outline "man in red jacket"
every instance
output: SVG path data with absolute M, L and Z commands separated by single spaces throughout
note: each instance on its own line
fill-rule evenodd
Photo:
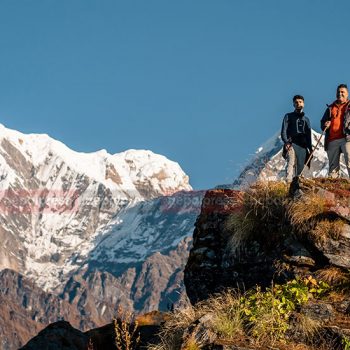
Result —
M 326 110 L 321 121 L 321 128 L 325 133 L 325 149 L 327 152 L 329 163 L 329 177 L 340 177 L 340 154 L 343 152 L 349 176 L 350 176 L 350 107 L 348 98 L 349 94 L 348 89 L 346 84 L 340 84 L 337 88 L 336 99 Z

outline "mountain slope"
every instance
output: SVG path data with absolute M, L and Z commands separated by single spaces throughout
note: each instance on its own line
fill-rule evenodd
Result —
M 37 284 L 46 290 L 54 290 L 86 259 L 98 240 L 100 232 L 118 211 L 127 206 L 131 206 L 136 203 L 181 190 L 191 190 L 187 177 L 177 163 L 169 161 L 164 157 L 148 151 L 131 150 L 113 155 L 103 151 L 87 154 L 72 151 L 63 144 L 45 135 L 26 135 L 0 126 L 0 167 L 1 171 L 0 192 L 0 216 L 2 223 L 0 235 L 4 243 L 1 249 L 0 268 L 10 268 L 23 273 L 27 276 L 35 279 Z

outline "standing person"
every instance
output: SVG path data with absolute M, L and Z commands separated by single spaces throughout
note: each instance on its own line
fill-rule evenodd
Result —
M 291 181 L 293 177 L 300 175 L 310 154 L 312 149 L 311 132 L 311 125 L 308 117 L 306 117 L 303 111 L 304 107 L 304 97 L 300 95 L 295 95 L 293 98 L 293 105 L 295 109 L 294 111 L 285 115 L 283 120 L 281 132 L 281 137 L 284 143 L 283 155 L 287 160 L 287 180 Z M 309 162 L 308 166 L 310 166 Z
M 326 105 L 328 106 L 321 120 L 321 127 L 322 131 L 325 131 L 325 150 L 326 150 L 329 162 L 329 177 L 340 177 L 340 153 L 344 154 L 345 161 L 347 168 L 348 174 L 350 177 L 350 164 L 349 160 L 350 156 L 350 109 L 348 97 L 349 95 L 347 84 L 340 84 L 337 88 L 336 97 L 337 99 L 330 105 Z

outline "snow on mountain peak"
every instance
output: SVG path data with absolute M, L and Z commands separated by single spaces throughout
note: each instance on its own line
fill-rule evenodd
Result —
M 63 162 L 70 168 L 78 173 L 83 174 L 94 180 L 99 182 L 112 189 L 118 189 L 130 191 L 137 191 L 137 187 L 135 183 L 139 184 L 146 181 L 148 185 L 155 187 L 154 190 L 160 194 L 164 194 L 173 193 L 179 190 L 191 190 L 188 177 L 183 171 L 178 163 L 171 161 L 165 157 L 146 150 L 136 150 L 134 149 L 111 155 L 104 149 L 95 152 L 87 153 L 74 151 L 61 142 L 54 139 L 45 134 L 25 134 L 7 128 L 0 123 L 0 142 L 6 140 L 21 153 L 26 160 L 33 164 L 34 167 L 40 167 L 47 166 L 53 162 L 58 165 Z
M 65 279 L 70 272 L 78 268 L 83 260 L 88 258 L 89 254 L 99 240 L 102 230 L 121 209 L 145 201 L 182 191 L 190 191 L 189 179 L 178 164 L 161 155 L 145 150 L 130 150 L 111 155 L 105 150 L 87 153 L 73 151 L 61 142 L 54 139 L 45 134 L 24 134 L 0 125 L 0 218 L 2 222 L 0 233 L 4 235 L 3 245 L 0 249 L 0 268 L 11 268 L 35 279 L 38 284 L 46 289 L 52 289 Z
M 245 166 L 240 174 L 233 184 L 234 189 L 244 187 L 258 180 L 269 180 L 267 181 L 284 179 L 286 175 L 286 162 L 282 156 L 282 148 L 283 144 L 279 132 L 278 132 L 261 146 L 258 149 L 253 156 Z M 328 164 L 327 155 L 324 149 L 324 136 L 323 136 L 312 129 L 312 143 L 314 148 L 318 140 L 320 139 L 317 149 L 314 152 L 310 169 L 306 168 L 303 175 L 307 177 L 320 177 L 327 176 L 328 170 Z M 347 173 L 343 158 L 341 158 L 341 172 L 346 175 Z

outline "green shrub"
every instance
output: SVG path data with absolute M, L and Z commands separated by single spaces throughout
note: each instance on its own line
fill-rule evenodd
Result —
M 243 329 L 259 343 L 273 343 L 284 339 L 286 331 L 291 328 L 290 319 L 291 315 L 311 298 L 319 298 L 324 296 L 330 289 L 329 285 L 322 281 L 318 282 L 311 276 L 307 278 L 298 278 L 282 285 L 276 285 L 263 291 L 258 287 L 249 291 L 243 295 L 239 296 L 230 291 L 223 295 L 216 297 L 216 305 L 211 299 L 210 304 L 214 305 L 214 310 L 217 322 L 214 323 L 214 329 L 220 336 L 231 339 L 235 337 Z M 316 323 L 312 324 L 316 329 Z M 311 328 L 311 320 L 309 323 Z

